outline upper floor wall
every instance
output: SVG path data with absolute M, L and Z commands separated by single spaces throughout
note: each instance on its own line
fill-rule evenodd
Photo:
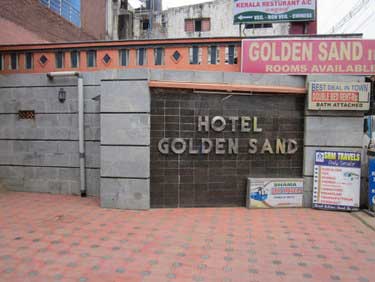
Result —
M 95 40 L 96 38 L 64 18 L 39 2 L 39 0 L 1 0 L 0 3 L 0 28 L 0 44 L 21 44 L 48 42 L 63 42 Z
M 216 1 L 173 8 L 167 10 L 163 12 L 166 24 L 166 31 L 167 37 L 172 38 L 210 37 L 227 36 L 238 36 L 241 34 L 246 36 L 267 35 L 289 35 L 289 23 L 280 23 L 264 25 L 248 25 L 246 30 L 244 25 L 240 26 L 233 23 L 233 1 L 223 0 L 216 0 Z

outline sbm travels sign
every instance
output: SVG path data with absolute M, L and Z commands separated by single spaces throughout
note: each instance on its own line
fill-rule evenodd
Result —
M 239 153 L 239 138 L 202 138 L 198 140 L 191 138 L 161 138 L 158 143 L 158 149 L 160 153 L 166 155 L 172 153 L 179 155 L 186 153 L 193 155 L 206 155 L 212 153 L 219 155 L 227 154 L 231 155 Z M 198 132 L 204 133 L 208 133 L 212 130 L 213 132 L 218 133 L 225 131 L 234 133 L 239 130 L 241 133 L 258 135 L 262 133 L 263 129 L 258 124 L 258 117 L 242 116 L 228 116 L 230 117 L 216 116 L 212 117 L 206 116 L 198 116 L 196 123 Z M 265 154 L 274 154 L 291 155 L 297 152 L 298 148 L 297 140 L 278 137 L 273 143 L 266 137 L 261 143 L 257 137 L 248 138 L 247 149 L 248 154 L 254 154 L 258 153 Z
M 359 208 L 360 189 L 361 167 L 361 153 L 357 152 L 331 151 L 316 151 L 315 156 L 313 195 L 313 207 L 320 209 L 347 210 L 355 210 Z
M 344 110 L 365 111 L 369 110 L 370 88 L 370 83 L 346 82 L 309 82 L 308 101 L 308 110 Z
M 365 75 L 375 73 L 375 40 L 347 39 L 333 40 L 329 39 L 289 40 L 282 39 L 270 40 L 250 40 L 247 39 L 242 41 L 242 72 L 253 73 L 286 74 L 342 74 Z
M 304 21 L 311 21 L 315 20 L 316 10 L 316 0 L 296 0 L 292 1 L 274 0 L 234 0 L 233 5 L 234 23 L 266 23 L 281 22 Z

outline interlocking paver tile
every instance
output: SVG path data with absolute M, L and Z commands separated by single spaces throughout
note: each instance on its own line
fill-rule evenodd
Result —
M 309 209 L 253 210 L 242 208 L 157 209 L 147 211 L 128 211 L 100 209 L 97 199 L 57 195 L 7 192 L 0 194 L 0 282 L 35 281 L 130 281 L 223 282 L 234 282 L 351 281 L 375 281 L 373 271 L 375 267 L 375 233 L 348 213 L 318 211 Z

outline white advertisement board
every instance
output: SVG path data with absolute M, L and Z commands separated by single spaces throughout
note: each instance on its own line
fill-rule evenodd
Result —
M 282 22 L 305 21 L 311 21 L 315 20 L 316 12 L 316 1 L 314 0 L 281 1 L 269 0 L 234 0 L 233 5 L 234 23 L 265 23 Z
M 313 208 L 336 210 L 355 210 L 359 208 L 361 169 L 361 154 L 354 152 L 326 151 L 316 151 L 315 156 L 313 195 Z
M 302 207 L 303 195 L 303 179 L 294 179 L 278 178 L 274 179 L 270 178 L 248 178 L 247 205 L 248 208 L 271 208 L 294 207 Z
M 369 110 L 369 104 L 371 84 L 369 83 L 345 82 L 309 82 L 308 101 L 308 109 L 313 110 L 340 110 L 363 111 Z

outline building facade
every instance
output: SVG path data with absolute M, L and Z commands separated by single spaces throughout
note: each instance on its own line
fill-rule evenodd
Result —
M 207 37 L 215 37 L 224 36 L 228 37 L 239 36 L 254 36 L 300 34 L 316 34 L 316 22 L 294 23 L 254 24 L 245 24 L 241 25 L 233 23 L 233 1 L 229 0 L 217 0 L 194 5 L 190 5 L 162 10 L 162 4 L 160 0 L 148 1 L 145 5 L 136 8 L 131 6 L 127 1 L 107 1 L 107 30 L 108 38 L 113 40 L 122 39 L 143 39 L 184 38 Z
M 167 9 L 164 13 L 166 24 L 166 36 L 169 38 L 178 38 L 183 37 L 187 38 L 192 37 L 202 37 L 235 36 L 275 35 L 285 35 L 289 34 L 289 23 L 273 24 L 243 25 L 233 24 L 233 1 L 223 0 L 216 0 L 216 1 Z
M 363 75 L 306 74 L 290 75 L 243 73 L 242 39 L 229 37 L 155 40 L 1 46 L 0 97 L 0 182 L 10 190 L 99 196 L 102 207 L 128 209 L 143 209 L 167 207 L 190 207 L 245 206 L 247 178 L 299 178 L 304 180 L 302 206 L 311 207 L 313 195 L 313 157 L 316 150 L 336 150 L 362 152 L 363 122 L 364 111 L 312 111 L 307 108 L 307 82 L 362 82 L 367 78 Z M 301 40 L 343 40 L 339 35 L 327 38 L 314 37 L 310 38 L 300 37 Z M 274 40 L 288 41 L 292 39 L 283 37 Z

